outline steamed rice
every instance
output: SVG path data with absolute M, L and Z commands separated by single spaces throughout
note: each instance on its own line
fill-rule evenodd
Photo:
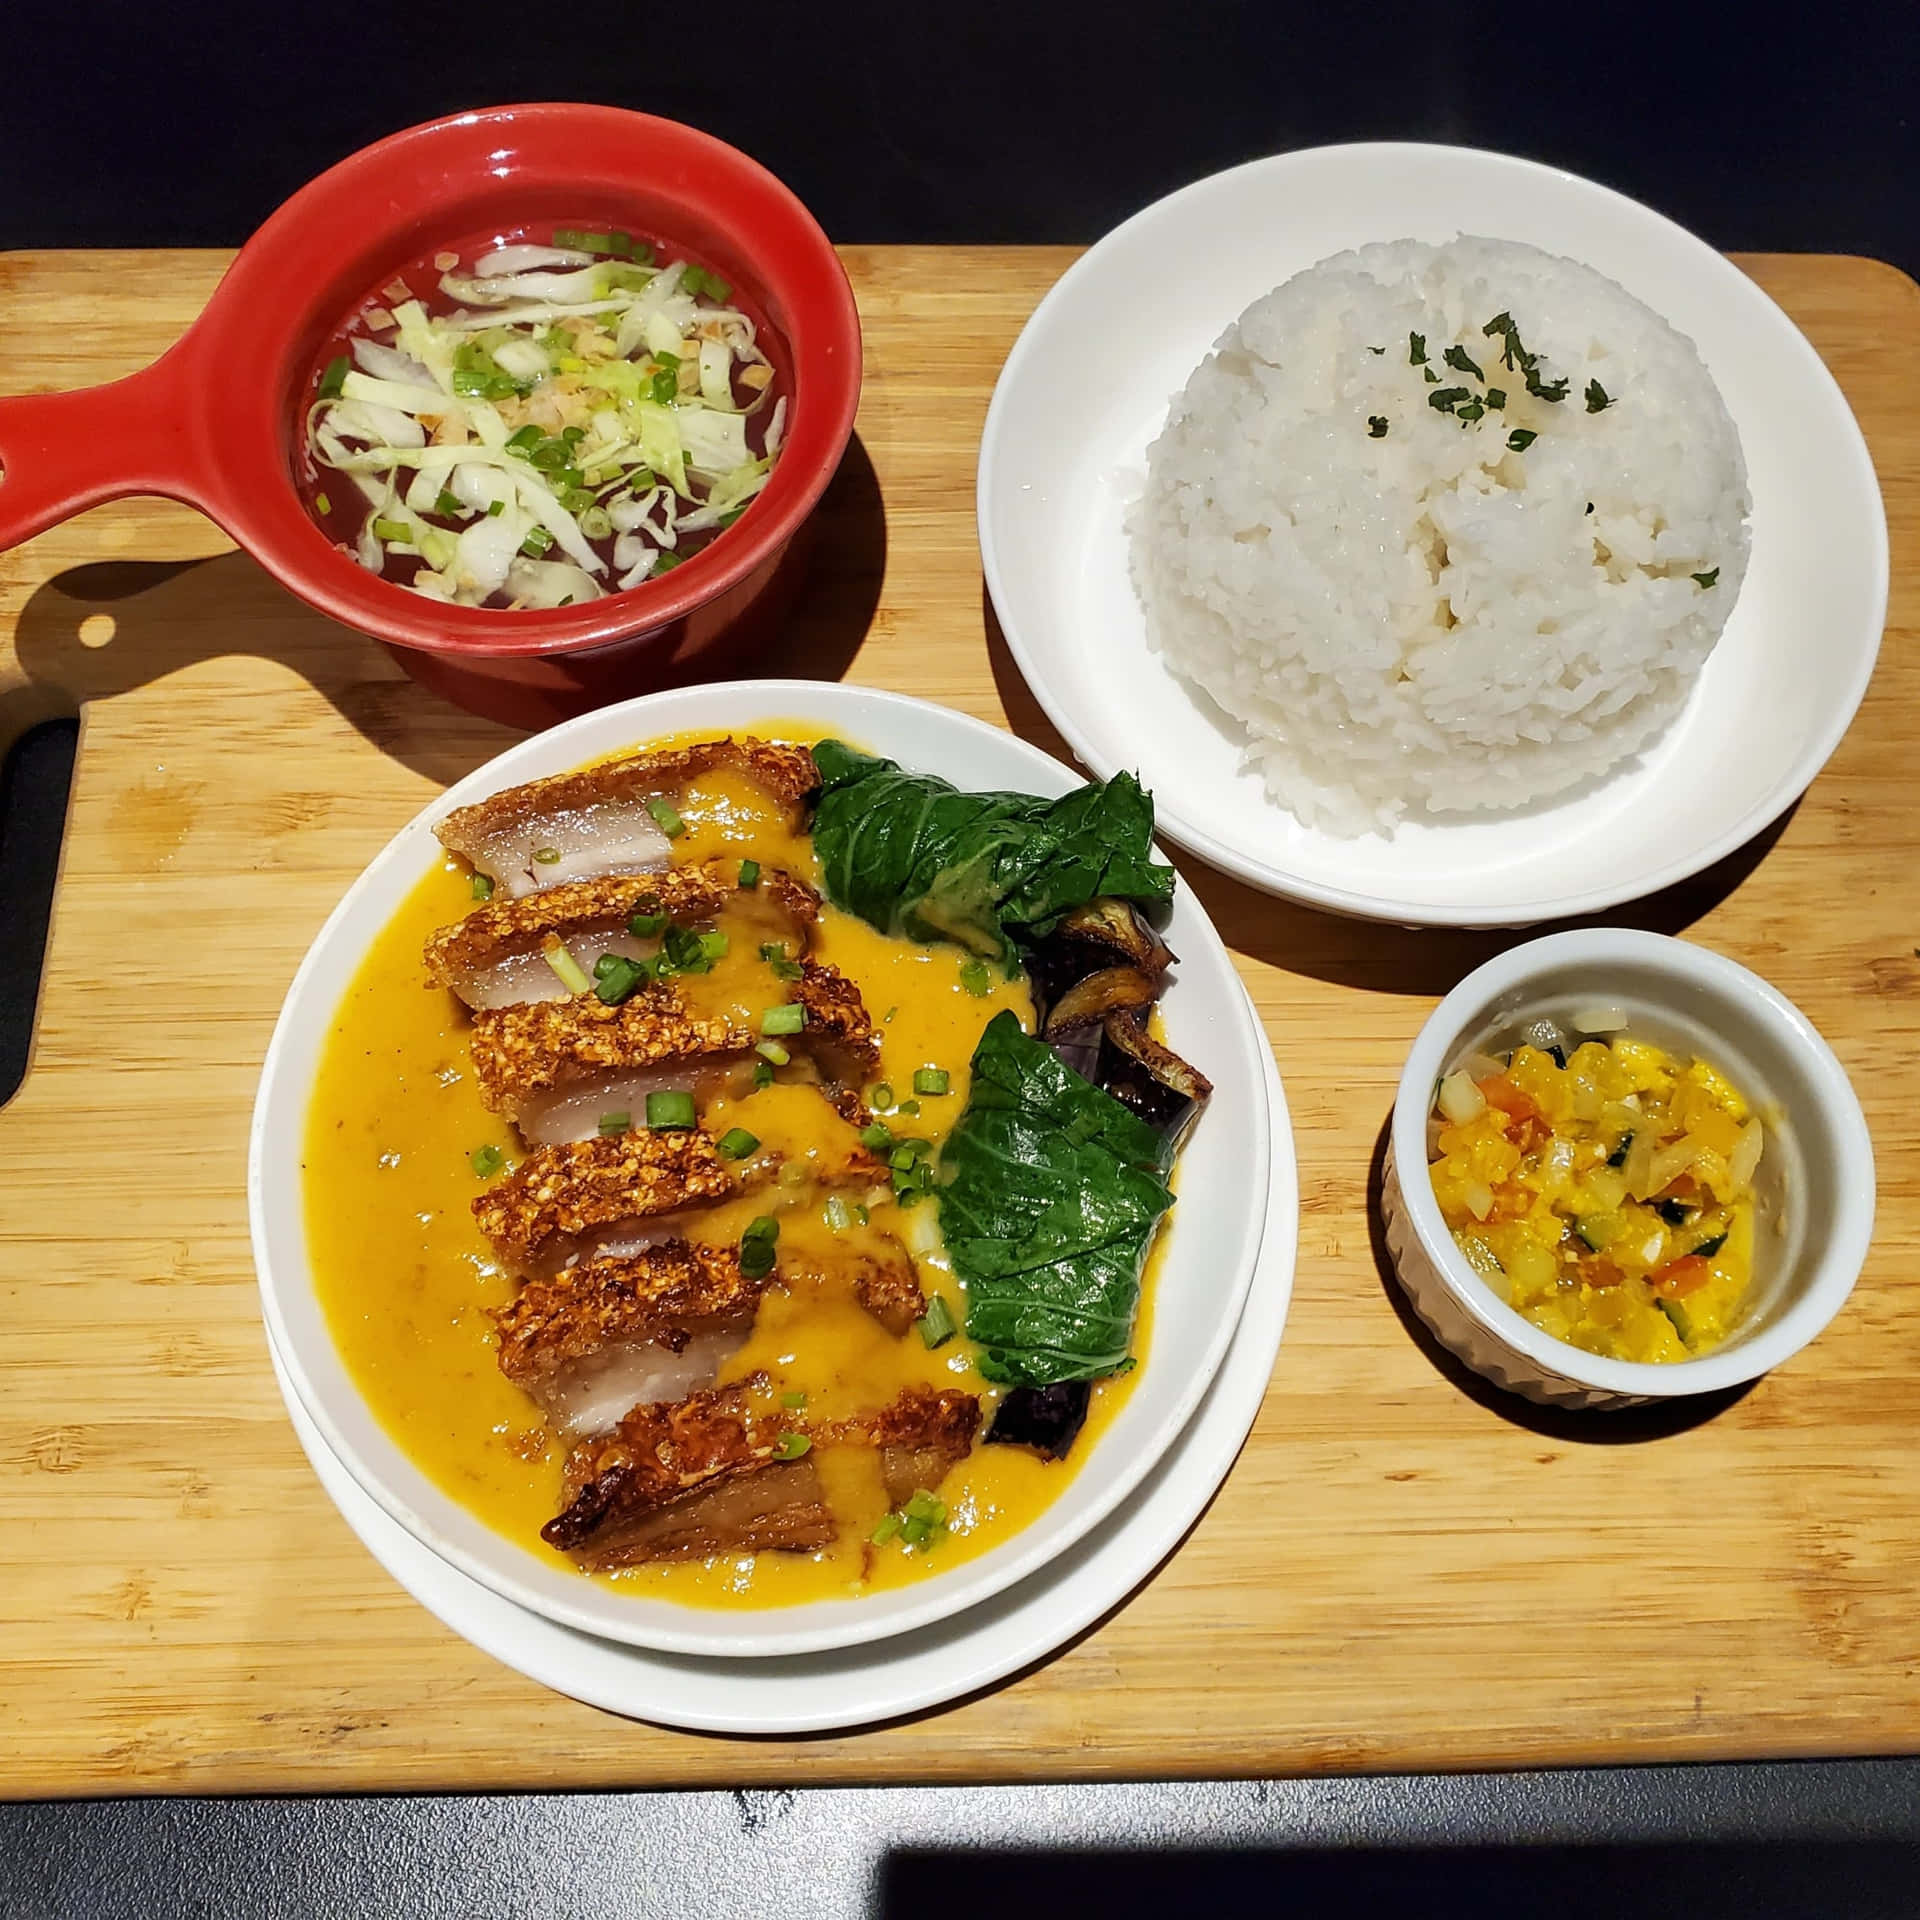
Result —
M 1304 821 L 1341 834 L 1388 831 L 1406 814 L 1523 806 L 1603 773 L 1650 742 L 1678 712 L 1731 612 L 1747 565 L 1749 500 L 1738 433 L 1692 343 L 1600 273 L 1526 245 L 1466 237 L 1442 246 L 1396 241 L 1337 256 L 1296 276 L 1245 311 L 1175 399 L 1130 523 L 1133 572 L 1155 648 L 1247 730 L 1249 754 L 1275 799 Z M 1524 360 L 1505 365 L 1496 316 L 1508 316 L 1542 387 L 1568 381 L 1557 404 L 1529 393 Z M 1442 359 L 1451 346 L 1480 369 L 1479 379 Z

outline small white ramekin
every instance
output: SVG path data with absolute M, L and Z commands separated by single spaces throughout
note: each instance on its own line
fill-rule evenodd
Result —
M 1871 1238 L 1876 1198 L 1871 1139 L 1846 1071 L 1804 1015 L 1765 981 L 1722 956 L 1680 940 L 1627 928 L 1564 932 L 1515 947 L 1470 974 L 1441 1002 L 1415 1042 L 1399 1084 L 1383 1179 L 1382 1216 L 1398 1279 L 1417 1313 L 1444 1346 L 1495 1384 L 1545 1404 L 1608 1409 L 1727 1388 L 1757 1377 L 1805 1347 L 1833 1318 L 1852 1290 Z M 1519 1017 L 1579 1002 L 1622 1006 L 1650 1038 L 1692 1044 L 1739 1085 L 1768 1123 L 1768 1153 L 1784 1155 L 1783 1225 L 1770 1262 L 1757 1263 L 1755 1307 L 1725 1343 L 1698 1358 L 1658 1365 L 1601 1358 L 1554 1338 L 1514 1311 L 1469 1265 L 1449 1234 L 1427 1175 L 1427 1121 L 1438 1079 L 1464 1051 Z

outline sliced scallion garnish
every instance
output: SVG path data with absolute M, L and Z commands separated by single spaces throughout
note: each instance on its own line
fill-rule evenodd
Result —
M 936 1294 L 931 1299 L 925 1314 L 915 1325 L 927 1350 L 936 1349 L 957 1332 L 957 1325 L 943 1296 Z
M 556 934 L 548 934 L 542 942 L 542 954 L 552 971 L 571 994 L 584 994 L 591 990 L 593 983 L 572 953 Z
M 743 1276 L 750 1279 L 764 1278 L 772 1271 L 775 1260 L 775 1249 L 779 1232 L 778 1222 L 771 1216 L 759 1216 L 742 1233 L 739 1245 L 739 1264 Z
M 684 1090 L 662 1090 L 648 1093 L 645 1103 L 645 1120 L 650 1130 L 688 1130 L 696 1124 L 696 1110 L 692 1092 Z

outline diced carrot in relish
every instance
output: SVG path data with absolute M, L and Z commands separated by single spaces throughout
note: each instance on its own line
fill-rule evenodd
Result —
M 1652 1276 L 1651 1283 L 1656 1292 L 1667 1299 L 1679 1299 L 1695 1292 L 1707 1284 L 1713 1275 L 1710 1261 L 1698 1255 L 1687 1255 L 1669 1264 Z
M 1491 1075 L 1476 1084 L 1489 1105 L 1520 1121 L 1545 1119 L 1542 1110 L 1532 1097 L 1505 1075 Z

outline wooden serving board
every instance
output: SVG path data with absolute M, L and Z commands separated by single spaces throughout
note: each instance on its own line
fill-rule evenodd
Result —
M 404 1595 L 357 1543 L 308 1470 L 274 1388 L 257 1309 L 243 1191 L 248 1106 L 273 1018 L 299 958 L 340 893 L 400 822 L 512 737 L 418 692 L 376 647 L 306 612 L 192 513 L 155 501 L 104 507 L 0 559 L 0 741 L 45 714 L 81 711 L 84 727 L 32 1069 L 0 1123 L 0 1775 L 6 1792 L 605 1786 L 1282 1773 L 1920 1750 L 1920 808 L 1920 288 L 1889 267 L 1853 258 L 1757 257 L 1741 262 L 1803 326 L 1844 385 L 1876 455 L 1894 534 L 1892 621 L 1874 685 L 1850 736 L 1783 829 L 1706 876 L 1617 916 L 1703 941 L 1769 976 L 1819 1023 L 1857 1080 L 1879 1151 L 1880 1227 L 1853 1301 L 1814 1348 L 1738 1397 L 1675 1413 L 1566 1417 L 1497 1396 L 1435 1352 L 1397 1301 L 1368 1205 L 1399 1063 L 1433 1001 L 1506 936 L 1398 931 L 1316 915 L 1180 862 L 1237 954 L 1276 1048 L 1294 1110 L 1304 1205 L 1295 1307 L 1259 1422 L 1227 1485 L 1177 1555 L 1105 1622 L 1037 1670 L 958 1707 L 871 1732 L 796 1743 L 687 1736 L 620 1721 L 547 1693 L 467 1646 Z M 774 671 L 844 677 L 952 704 L 1062 751 L 1010 663 L 984 598 L 972 520 L 975 443 L 1002 355 L 1070 251 L 848 249 L 868 337 L 859 437 L 827 502 L 812 588 Z M 187 325 L 226 262 L 212 252 L 0 256 L 0 389 L 68 388 L 132 371 Z

